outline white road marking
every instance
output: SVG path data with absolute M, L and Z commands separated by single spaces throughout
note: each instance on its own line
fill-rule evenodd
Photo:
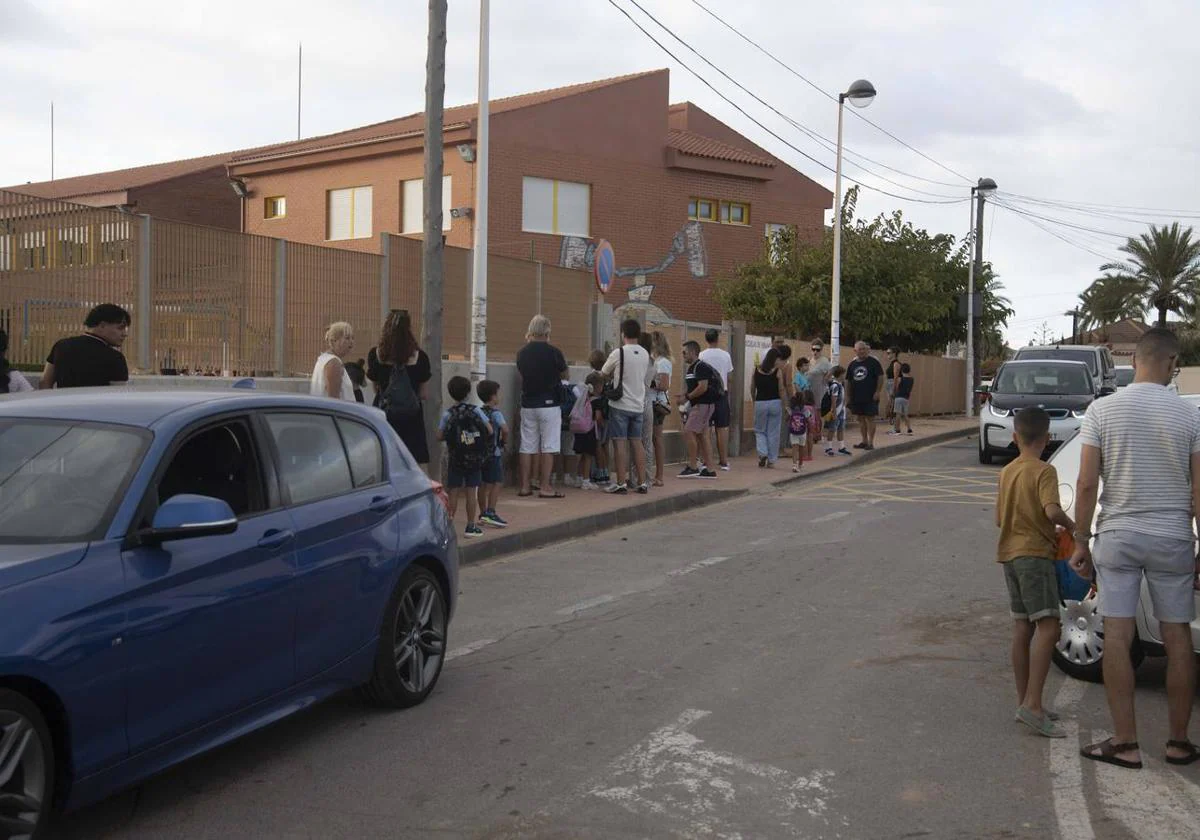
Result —
M 556 611 L 558 615 L 568 616 L 612 602 L 618 599 L 617 595 L 608 594 L 585 600 Z
M 845 517 L 849 515 L 849 511 L 836 511 L 811 520 L 812 524 L 817 524 L 831 521 Z
M 668 576 L 679 576 L 686 575 L 698 570 L 718 564 L 730 559 L 730 557 L 724 556 L 716 556 L 706 558 L 667 572 Z
M 446 661 L 448 661 L 468 655 L 478 651 L 496 642 L 496 639 L 481 639 L 450 651 L 446 655 Z
M 1143 770 L 1133 771 L 1098 763 L 1095 770 L 1101 801 L 1108 817 L 1124 826 L 1131 836 L 1140 840 L 1175 840 L 1186 837 L 1196 837 L 1197 816 L 1200 812 L 1200 789 L 1171 768 L 1148 755 L 1148 750 L 1142 745 Z M 1092 741 L 1099 741 L 1109 736 L 1109 732 L 1093 731 Z
M 769 544 L 775 540 L 776 536 L 765 536 L 760 538 L 750 541 L 749 545 L 756 547 Z
M 1085 686 L 1081 681 L 1066 677 L 1050 706 L 1064 715 L 1060 723 L 1067 736 L 1063 739 L 1053 739 L 1050 744 L 1049 762 L 1052 779 L 1054 808 L 1059 830 L 1060 840 L 1094 840 L 1095 836 L 1083 787 L 1083 783 L 1078 726 L 1074 720 L 1068 720 L 1065 716 L 1077 707 L 1084 694 Z
M 674 723 L 658 729 L 611 765 L 611 777 L 590 789 L 589 794 L 615 803 L 634 814 L 645 813 L 677 824 L 684 837 L 742 838 L 745 827 L 726 824 L 721 812 L 736 809 L 737 814 L 754 813 L 776 820 L 778 830 L 768 831 L 769 836 L 806 836 L 815 823 L 830 826 L 827 780 L 835 774 L 827 770 L 815 770 L 805 776 L 796 776 L 780 768 L 746 760 L 702 747 L 704 742 L 686 730 L 710 714 L 707 710 L 686 709 Z M 847 819 L 838 819 L 839 825 L 848 825 Z

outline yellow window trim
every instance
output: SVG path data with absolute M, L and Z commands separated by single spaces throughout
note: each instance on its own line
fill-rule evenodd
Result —
M 264 199 L 264 219 L 277 219 L 286 217 L 286 197 L 281 194 L 276 196 L 269 196 Z M 283 207 L 283 212 L 278 212 L 280 200 L 284 202 Z
M 552 233 L 558 235 L 560 231 L 558 222 L 559 214 L 559 199 L 558 195 L 559 189 L 559 181 L 555 178 L 552 182 Z

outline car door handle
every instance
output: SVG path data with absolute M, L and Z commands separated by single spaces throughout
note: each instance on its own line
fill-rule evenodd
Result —
M 385 513 L 389 511 L 397 505 L 398 499 L 394 496 L 377 496 L 372 499 L 368 506 L 369 511 L 380 513 Z
M 261 538 L 257 542 L 258 547 L 270 549 L 277 548 L 283 545 L 294 538 L 294 532 L 290 530 L 275 530 L 269 531 Z

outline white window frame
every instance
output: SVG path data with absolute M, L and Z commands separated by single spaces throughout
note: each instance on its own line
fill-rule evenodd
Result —
M 351 187 L 327 190 L 326 207 L 326 241 L 345 241 L 370 238 L 373 234 L 373 188 L 370 184 Z M 335 236 L 334 222 L 332 208 L 335 194 L 349 193 L 349 236 Z M 360 203 L 365 202 L 367 206 L 365 231 L 360 229 Z
M 533 233 L 590 237 L 591 184 L 528 176 L 524 176 L 522 186 L 522 231 Z M 582 197 L 582 223 L 571 219 L 569 213 L 564 213 L 564 204 L 577 201 L 566 195 L 578 188 L 585 191 Z M 539 210 L 543 208 L 531 208 L 530 192 L 545 190 L 548 185 L 550 192 L 550 206 L 548 214 L 538 212 L 531 217 L 531 210 Z M 550 224 L 540 224 L 538 216 L 547 215 Z
M 401 213 L 400 226 L 402 235 L 424 234 L 424 221 L 423 217 L 424 201 L 423 178 L 415 178 L 402 181 L 400 189 Z M 453 183 L 451 175 L 443 175 L 442 204 L 442 231 L 446 232 L 452 230 L 452 221 L 451 210 L 453 206 Z M 410 202 L 409 190 L 416 187 L 410 188 L 409 184 L 419 184 L 421 190 L 418 211 L 414 214 L 409 214 Z M 415 226 L 409 216 L 416 215 Z

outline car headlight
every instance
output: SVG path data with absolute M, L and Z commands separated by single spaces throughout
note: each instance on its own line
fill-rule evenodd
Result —
M 1083 409 L 1081 410 L 1072 410 L 1071 416 L 1078 419 L 1085 418 L 1087 410 Z
M 991 413 L 997 417 L 1008 417 L 1012 412 L 1008 409 L 997 408 L 994 404 L 989 402 L 988 406 Z

